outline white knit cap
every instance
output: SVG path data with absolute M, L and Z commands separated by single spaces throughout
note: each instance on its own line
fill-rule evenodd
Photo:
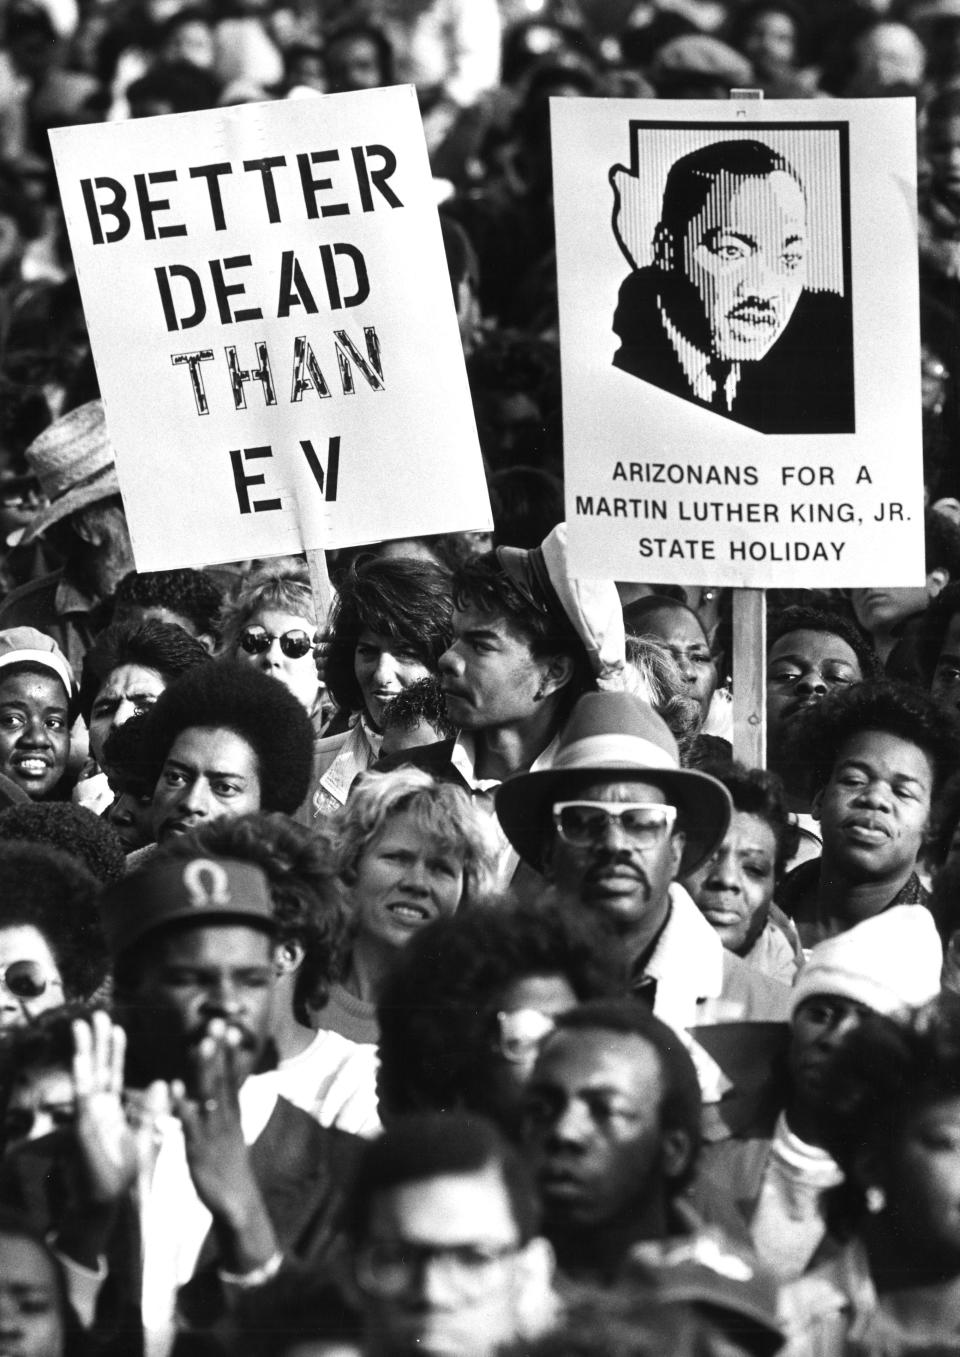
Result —
M 939 994 L 943 951 L 930 911 L 919 905 L 897 905 L 814 947 L 792 990 L 791 1017 L 802 1002 L 816 995 L 833 995 L 853 1000 L 884 1016 L 900 1020 Z

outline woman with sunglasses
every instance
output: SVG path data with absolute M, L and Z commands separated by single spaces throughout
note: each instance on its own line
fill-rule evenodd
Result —
M 438 661 L 452 641 L 452 604 L 450 576 L 440 567 L 416 558 L 377 558 L 358 563 L 338 585 L 338 595 L 326 634 L 326 682 L 339 710 L 317 750 L 316 781 L 313 802 L 317 815 L 335 812 L 343 805 L 355 776 L 369 767 L 379 758 L 384 710 L 391 699 L 417 681 L 438 673 Z
M 96 992 L 107 974 L 107 960 L 96 903 L 100 883 L 71 855 L 45 845 L 9 840 L 0 843 L 0 899 L 3 905 L 0 921 L 0 1030 L 28 1024 L 41 1013 L 71 1000 L 88 998 Z
M 317 620 L 308 576 L 304 567 L 293 564 L 286 567 L 277 565 L 253 575 L 246 583 L 235 601 L 225 606 L 222 616 L 224 638 L 223 653 L 242 662 L 250 663 L 280 682 L 298 699 L 319 729 L 322 689 L 316 665 Z

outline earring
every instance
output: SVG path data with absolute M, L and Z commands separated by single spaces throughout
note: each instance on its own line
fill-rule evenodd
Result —
M 878 1185 L 871 1185 L 866 1189 L 865 1196 L 865 1202 L 868 1213 L 875 1215 L 880 1213 L 886 1208 L 886 1197 L 883 1188 Z

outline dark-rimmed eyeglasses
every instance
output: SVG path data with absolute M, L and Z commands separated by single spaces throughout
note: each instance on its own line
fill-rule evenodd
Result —
M 250 625 L 242 631 L 239 638 L 239 644 L 246 654 L 260 655 L 268 651 L 274 640 L 278 640 L 282 654 L 288 658 L 299 659 L 306 655 L 313 647 L 313 640 L 306 630 L 293 629 L 280 635 L 271 634 L 260 625 Z
M 76 1118 L 76 1110 L 74 1104 L 59 1103 L 32 1108 L 9 1108 L 0 1122 L 0 1137 L 6 1143 L 27 1139 L 31 1134 L 40 1116 L 46 1116 L 53 1127 L 60 1128 L 74 1125 Z
M 506 1258 L 517 1253 L 522 1246 L 518 1243 L 499 1245 L 487 1244 L 432 1245 L 405 1241 L 391 1242 L 372 1242 L 358 1250 L 355 1262 L 355 1273 L 358 1285 L 365 1293 L 390 1300 L 406 1295 L 420 1282 L 427 1267 L 431 1269 L 434 1278 L 439 1277 L 445 1289 L 462 1301 L 478 1299 L 486 1289 L 495 1266 Z
M 611 824 L 617 824 L 624 835 L 638 848 L 649 849 L 656 847 L 672 829 L 676 820 L 677 808 L 671 805 L 652 803 L 612 803 L 579 800 L 556 803 L 553 808 L 553 820 L 559 836 L 571 846 L 582 848 L 591 846 L 603 838 Z
M 23 1000 L 40 998 L 50 986 L 62 988 L 62 983 L 38 962 L 31 960 L 13 961 L 0 970 L 0 985 L 16 998 Z

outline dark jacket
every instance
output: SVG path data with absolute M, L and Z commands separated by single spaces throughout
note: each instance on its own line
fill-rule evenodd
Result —
M 835 293 L 803 290 L 788 325 L 763 359 L 740 363 L 740 375 L 731 412 L 714 412 L 766 434 L 850 433 L 855 431 L 852 312 L 848 301 Z M 661 302 L 675 325 L 675 308 L 663 297 L 673 281 L 659 266 L 650 266 L 633 272 L 622 284 L 612 327 L 622 342 L 613 359 L 615 366 L 703 408 L 711 408 L 694 395 L 660 315 Z M 689 327 L 676 325 L 685 334 Z
M 360 1138 L 318 1125 L 310 1116 L 280 1097 L 266 1127 L 250 1149 L 253 1169 L 281 1247 L 289 1258 L 321 1263 L 339 1240 L 337 1217 L 364 1143 Z M 69 1203 L 76 1200 L 78 1167 L 70 1131 L 59 1131 L 25 1144 L 0 1164 L 0 1205 L 22 1212 L 43 1233 L 55 1232 Z M 135 1357 L 143 1351 L 140 1312 L 141 1278 L 141 1245 L 137 1207 L 132 1197 L 121 1203 L 106 1253 L 108 1275 L 98 1298 L 95 1352 Z M 212 1229 L 202 1246 L 193 1278 L 180 1290 L 179 1307 L 185 1332 L 174 1351 L 190 1350 L 188 1334 L 214 1331 L 225 1317 L 225 1303 L 217 1272 L 219 1261 L 215 1235 Z

